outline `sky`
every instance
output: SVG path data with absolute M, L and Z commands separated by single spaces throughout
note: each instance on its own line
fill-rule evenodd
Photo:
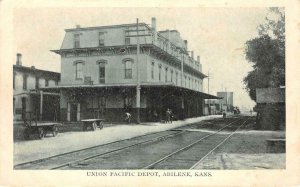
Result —
M 22 53 L 22 62 L 24 66 L 34 66 L 39 69 L 60 72 L 60 56 L 49 51 L 55 49 L 59 49 L 62 43 L 65 33 L 64 29 L 73 28 L 77 25 L 85 27 L 132 23 L 136 23 L 136 17 L 141 21 L 151 25 L 151 18 L 156 16 L 157 24 L 157 30 L 175 29 L 179 31 L 182 38 L 188 41 L 188 51 L 194 51 L 195 57 L 199 54 L 202 67 L 202 72 L 207 75 L 210 74 L 209 93 L 215 95 L 219 91 L 229 91 L 234 92 L 234 106 L 244 107 L 250 110 L 255 104 L 250 98 L 243 83 L 243 79 L 252 68 L 250 63 L 246 61 L 244 52 L 245 42 L 257 36 L 257 27 L 263 23 L 268 11 L 268 8 L 213 8 L 205 7 L 183 8 L 101 8 L 19 8 L 15 9 L 13 18 L 14 28 L 13 34 L 14 38 L 14 49 L 15 53 Z M 208 79 L 204 79 L 204 92 L 208 93 Z

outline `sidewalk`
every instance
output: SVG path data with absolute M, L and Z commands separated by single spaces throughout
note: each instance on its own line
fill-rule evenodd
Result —
M 30 161 L 63 153 L 77 150 L 94 146 L 108 143 L 120 140 L 131 138 L 142 135 L 152 133 L 168 130 L 186 125 L 193 123 L 198 122 L 205 120 L 223 117 L 220 115 L 214 115 L 212 116 L 205 116 L 194 118 L 190 118 L 183 121 L 175 121 L 171 124 L 155 123 L 148 123 L 123 125 L 116 125 L 99 130 L 95 131 L 69 132 L 58 134 L 58 136 L 53 138 L 52 136 L 46 137 L 42 140 L 36 140 L 16 142 L 14 144 L 14 165 L 21 163 Z

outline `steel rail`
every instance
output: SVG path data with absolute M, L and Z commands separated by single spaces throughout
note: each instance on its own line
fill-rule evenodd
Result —
M 51 168 L 51 170 L 62 168 L 76 162 L 91 160 L 91 159 L 102 156 L 110 154 L 123 150 L 139 145 L 143 144 L 148 143 L 159 140 L 160 139 L 164 139 L 168 137 L 173 136 L 179 135 L 184 133 L 188 133 L 188 131 L 180 130 L 182 131 L 178 132 L 154 138 L 153 139 L 142 142 L 141 142 L 127 146 L 107 152 L 91 156 L 83 158 L 77 160 L 62 164 L 56 167 Z M 195 126 L 195 123 L 193 123 L 186 126 L 192 125 L 190 126 Z M 202 126 L 205 124 L 202 124 L 198 126 Z M 166 131 L 161 131 L 164 132 Z M 175 128 L 174 130 L 176 130 Z
M 114 150 L 99 154 L 97 154 L 83 158 L 78 159 L 70 162 L 65 163 L 55 167 L 49 169 L 51 169 L 52 170 L 62 168 L 66 166 L 68 166 L 72 164 L 77 162 L 90 160 L 94 158 L 110 154 L 123 150 L 139 145 L 155 141 L 162 139 L 164 139 L 168 137 L 181 134 L 186 133 L 186 131 L 182 132 L 177 132 L 170 134 L 162 136 L 157 137 L 150 140 L 145 141 L 133 144 L 116 149 L 114 149 Z
M 225 139 L 212 149 L 205 155 L 196 163 L 189 169 L 193 169 L 199 165 L 200 163 L 201 162 L 214 151 L 219 147 L 225 142 L 232 136 L 237 132 L 237 130 L 241 128 L 251 117 L 251 116 L 245 120 L 239 127 L 228 136 Z
M 133 138 L 128 138 L 121 140 L 116 141 L 104 144 L 93 146 L 85 148 L 72 151 L 60 154 L 58 154 L 51 156 L 43 158 L 30 161 L 21 163 L 19 164 L 14 165 L 14 168 L 21 167 L 30 164 L 34 164 L 36 165 L 42 162 L 53 158 L 62 156 L 67 155 L 73 154 L 74 153 L 83 151 L 96 148 L 98 147 L 102 147 L 108 145 L 125 141 L 133 139 L 139 138 L 150 135 L 158 134 L 164 132 L 169 131 L 171 130 L 165 130 L 167 131 L 163 131 L 152 133 L 147 133 L 143 135 L 137 136 Z M 154 140 L 153 138 L 152 141 L 154 141 L 157 139 L 162 138 L 165 136 L 173 135 L 177 135 L 176 134 L 176 133 L 172 133 L 167 135 L 156 137 Z M 186 126 L 192 125 L 196 125 L 193 123 L 189 124 Z M 144 143 L 148 143 L 147 141 L 146 142 L 141 142 Z M 205 124 L 201 124 L 200 126 L 204 125 Z M 170 129 L 173 130 L 177 130 L 175 129 Z M 177 134 L 180 134 L 182 133 L 177 133 Z M 150 142 L 151 140 L 148 140 Z M 140 144 L 135 144 L 138 145 Z M 103 155 L 98 155 L 101 156 Z M 121 148 L 120 150 L 122 150 Z
M 51 168 L 48 168 L 51 170 L 58 169 L 69 165 L 77 162 L 89 160 L 94 158 L 97 157 L 110 154 L 116 152 L 135 146 L 147 143 L 158 140 L 167 138 L 171 136 L 174 136 L 185 133 L 187 132 L 185 131 L 181 132 L 179 132 L 171 133 L 169 134 L 156 137 L 149 140 L 136 143 L 130 145 L 124 146 L 120 148 L 109 151 L 99 154 L 97 154 L 90 156 L 82 158 L 61 164 Z M 39 162 L 35 161 L 23 163 L 22 162 L 22 166 L 30 164 L 34 164 L 30 167 L 33 168 L 35 167 L 33 166 L 37 166 L 50 159 L 52 159 L 56 157 L 67 156 L 73 153 L 84 151 L 95 148 L 100 147 L 114 143 L 123 142 L 121 141 L 131 140 L 129 139 L 124 139 L 126 140 L 121 140 L 114 142 L 113 142 L 106 144 L 95 146 L 74 151 L 67 153 L 60 154 L 53 156 L 37 160 Z M 162 132 L 158 132 L 156 133 L 151 133 L 153 134 L 157 134 Z M 20 165 L 16 166 L 13 167 L 20 167 Z M 146 135 L 142 135 L 141 137 L 145 136 Z M 152 134 L 147 134 L 150 135 Z M 139 137 L 134 137 L 137 138 Z
M 85 148 L 72 151 L 60 154 L 58 154 L 51 156 L 43 158 L 30 161 L 21 163 L 19 164 L 14 165 L 14 167 L 20 167 L 29 164 L 39 163 L 53 158 L 62 156 L 67 155 L 74 153 L 83 151 L 99 147 L 101 147 L 112 144 L 133 139 L 133 138 L 132 138 L 121 139 L 123 140 L 114 141 L 109 143 L 98 145 Z M 159 131 L 161 132 L 149 133 L 135 137 L 134 138 L 138 138 L 150 135 L 157 134 L 164 132 L 166 131 Z M 173 134 L 175 134 L 174 132 Z
M 203 140 L 218 133 L 227 127 L 231 125 L 236 122 L 240 121 L 243 119 L 240 119 L 236 120 L 221 128 L 217 131 L 211 134 L 205 136 L 190 144 L 175 151 L 154 162 L 142 168 L 145 169 L 152 169 L 153 167 L 154 166 L 159 163 L 176 154 L 193 146 Z

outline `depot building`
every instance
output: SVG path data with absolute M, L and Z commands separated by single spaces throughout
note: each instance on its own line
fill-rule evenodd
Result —
M 216 99 L 217 97 L 203 92 L 203 79 L 208 76 L 203 74 L 199 55 L 196 59 L 193 52 L 188 52 L 188 42 L 182 39 L 178 30 L 156 31 L 156 19 L 152 18 L 151 26 L 145 23 L 137 23 L 83 28 L 79 26 L 72 29 L 67 29 L 60 50 L 51 50 L 61 56 L 61 74 L 59 86 L 43 88 L 43 90 L 60 93 L 60 116 L 62 121 L 77 121 L 90 118 L 104 118 L 107 122 L 124 121 L 124 112 L 131 112 L 133 121 L 139 117 L 140 121 L 157 121 L 165 119 L 165 111 L 170 108 L 175 118 L 180 119 L 199 116 L 203 116 L 204 99 Z

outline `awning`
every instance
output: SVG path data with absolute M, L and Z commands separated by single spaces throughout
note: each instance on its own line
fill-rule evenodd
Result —
M 123 84 L 95 84 L 69 85 L 61 85 L 52 87 L 48 87 L 40 88 L 40 90 L 54 92 L 52 91 L 67 90 L 86 89 L 86 90 L 97 89 L 99 89 L 103 88 L 104 89 L 125 88 L 134 88 L 138 85 L 130 83 L 125 83 Z M 153 88 L 162 89 L 164 88 L 171 89 L 175 91 L 180 92 L 184 94 L 191 94 L 195 95 L 200 96 L 204 99 L 221 99 L 223 98 L 219 97 L 206 93 L 187 88 L 177 86 L 173 83 L 171 82 L 167 83 L 169 82 L 163 83 L 160 82 L 156 83 L 140 83 L 141 89 L 146 88 Z

